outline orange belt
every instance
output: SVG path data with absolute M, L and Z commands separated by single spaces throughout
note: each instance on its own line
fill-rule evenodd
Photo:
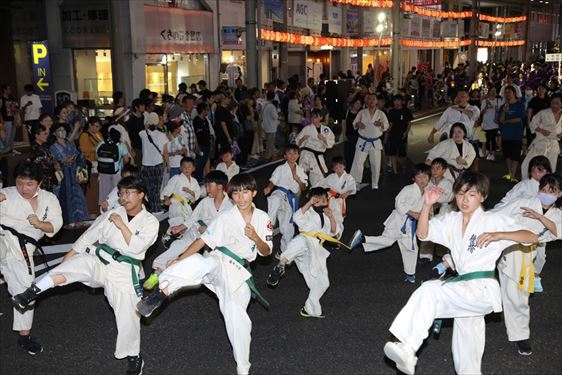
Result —
M 328 192 L 329 196 L 329 200 L 331 200 L 333 198 L 338 199 L 336 198 L 340 198 L 342 201 L 342 216 L 345 217 L 346 215 L 346 199 L 342 198 L 340 193 L 338 193 L 332 189 L 329 189 Z

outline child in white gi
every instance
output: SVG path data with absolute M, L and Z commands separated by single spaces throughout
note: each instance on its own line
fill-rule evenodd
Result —
M 145 317 L 149 316 L 165 299 L 183 287 L 204 285 L 216 294 L 237 365 L 237 374 L 248 374 L 250 367 L 251 321 L 246 311 L 252 295 L 257 296 L 261 302 L 267 304 L 255 288 L 252 275 L 249 269 L 249 263 L 255 260 L 257 255 L 266 256 L 271 253 L 272 243 L 272 226 L 268 215 L 254 206 L 252 202 L 257 192 L 257 183 L 251 175 L 242 173 L 234 177 L 229 184 L 229 192 L 236 206 L 220 214 L 206 229 L 204 234 L 193 242 L 179 258 L 168 262 L 168 267 L 160 276 L 160 289 L 144 299 L 138 304 L 138 311 Z M 206 245 L 213 250 L 204 254 L 197 253 Z
M 449 139 L 442 141 L 432 148 L 429 152 L 426 160 L 426 164 L 430 165 L 432 160 L 439 157 L 445 159 L 449 167 L 446 177 L 453 180 L 458 176 L 458 174 L 470 168 L 476 157 L 476 153 L 474 147 L 466 138 L 467 132 L 465 126 L 461 123 L 456 123 L 451 126 Z
M 328 171 L 324 157 L 325 151 L 333 147 L 335 142 L 335 137 L 332 131 L 328 126 L 321 124 L 322 115 L 319 110 L 313 110 L 311 119 L 312 123 L 304 127 L 299 133 L 296 138 L 297 145 L 300 147 L 300 155 L 299 164 L 309 176 L 309 180 L 311 187 L 320 186 Z
M 197 238 L 204 233 L 206 227 L 221 213 L 233 207 L 232 201 L 225 192 L 228 183 L 228 179 L 225 173 L 216 170 L 208 173 L 205 177 L 205 184 L 207 196 L 200 201 L 195 208 L 191 217 L 182 223 L 170 228 L 170 232 L 172 235 L 171 244 L 166 244 L 167 250 L 154 259 L 152 264 L 153 272 L 146 280 L 143 285 L 144 290 L 151 290 L 159 283 L 159 276 L 166 267 L 168 261 L 176 258 L 183 253 L 188 246 Z
M 39 240 L 45 235 L 52 238 L 60 229 L 63 221 L 59 202 L 55 195 L 40 188 L 43 177 L 41 170 L 35 163 L 27 162 L 18 165 L 15 170 L 16 186 L 0 189 L 0 270 L 7 284 L 8 291 L 12 296 L 22 292 L 31 286 L 35 279 L 33 255 Z M 18 345 L 32 355 L 42 352 L 43 348 L 36 338 L 30 335 L 33 319 L 34 309 L 32 305 L 27 309 L 13 308 L 13 330 L 19 332 Z
M 272 223 L 278 222 L 281 237 L 280 252 L 285 250 L 289 241 L 294 237 L 294 227 L 292 219 L 292 214 L 298 210 L 300 192 L 306 188 L 308 182 L 308 178 L 305 172 L 297 163 L 299 156 L 299 150 L 298 146 L 289 144 L 285 147 L 284 156 L 286 162 L 275 169 L 268 184 L 263 191 L 267 197 L 268 205 L 268 212 Z
M 485 314 L 501 311 L 500 289 L 497 281 L 494 277 L 496 262 L 504 249 L 516 243 L 531 244 L 537 242 L 537 236 L 531 232 L 523 229 L 514 219 L 498 213 L 484 212 L 481 205 L 489 194 L 489 179 L 480 173 L 465 172 L 456 181 L 453 188 L 458 211 L 452 212 L 429 219 L 431 208 L 438 200 L 443 191 L 436 186 L 425 190 L 423 207 L 418 219 L 417 234 L 420 240 L 438 243 L 450 249 L 452 264 L 460 276 L 447 281 L 433 280 L 424 282 L 412 295 L 407 303 L 397 316 L 391 326 L 390 331 L 398 341 L 385 343 L 384 351 L 386 356 L 396 363 L 398 369 L 407 374 L 414 374 L 417 360 L 416 353 L 423 341 L 427 337 L 435 319 L 454 318 L 452 352 L 455 369 L 458 374 L 481 374 L 481 361 L 485 344 Z
M 363 241 L 363 245 L 365 252 L 371 252 L 387 248 L 398 242 L 399 247 L 402 257 L 404 271 L 406 275 L 405 280 L 410 283 L 415 283 L 415 275 L 418 253 L 418 245 L 415 235 L 416 227 L 416 223 L 423 204 L 423 194 L 431 176 L 431 170 L 429 166 L 425 164 L 417 164 L 414 169 L 413 183 L 404 187 L 395 198 L 395 208 L 384 223 L 385 229 L 381 236 L 364 236 Z M 359 235 L 362 236 L 361 230 L 354 234 L 354 238 Z
M 323 181 L 322 186 L 328 189 L 329 200 L 328 205 L 337 219 L 339 223 L 343 224 L 347 209 L 346 204 L 346 199 L 351 195 L 356 195 L 356 183 L 352 176 L 346 172 L 345 159 L 341 156 L 337 156 L 332 159 L 332 169 L 333 173 L 327 176 Z
M 181 133 L 181 124 L 172 121 L 167 124 L 167 129 L 169 133 L 169 141 L 163 146 L 163 156 L 169 171 L 168 170 L 170 179 L 175 176 L 181 174 L 181 164 L 184 157 L 189 154 L 183 137 Z
M 79 282 L 91 287 L 103 287 L 105 295 L 114 312 L 117 328 L 117 337 L 114 355 L 117 359 L 128 358 L 127 374 L 141 374 L 144 363 L 140 353 L 140 317 L 134 308 L 142 295 L 142 289 L 138 281 L 139 268 L 147 250 L 157 239 L 159 224 L 158 220 L 146 210 L 143 204 L 146 192 L 145 184 L 140 178 L 126 177 L 120 181 L 118 185 L 122 206 L 106 213 L 83 233 L 63 259 L 63 263 L 51 270 L 23 293 L 16 295 L 13 299 L 15 305 L 21 308 L 28 306 L 41 293 L 53 287 Z
M 441 158 L 435 158 L 431 163 L 431 178 L 428 184 L 428 188 L 435 186 L 441 188 L 443 192 L 438 201 L 434 206 L 430 214 L 430 217 L 440 214 L 444 214 L 450 210 L 450 204 L 454 197 L 452 187 L 454 182 L 445 176 L 448 166 L 446 161 Z M 432 261 L 434 253 L 442 253 L 440 255 L 445 255 L 449 251 L 441 246 L 428 242 L 420 242 L 419 256 L 421 263 Z
M 532 354 L 530 339 L 530 316 L 529 299 L 530 293 L 534 293 L 534 274 L 533 259 L 536 254 L 534 246 L 530 247 L 515 245 L 504 250 L 503 255 L 498 263 L 498 267 L 504 314 L 504 318 L 509 342 L 516 342 L 519 354 L 527 356 Z M 538 239 L 544 248 L 545 243 L 562 238 L 562 212 L 556 205 L 556 201 L 562 197 L 562 182 L 557 175 L 550 174 L 543 177 L 540 181 L 540 190 L 538 195 L 521 198 L 494 210 L 514 218 L 529 230 L 538 235 Z
M 119 187 L 115 186 L 100 206 L 100 213 L 103 213 L 107 211 L 112 210 L 120 206 L 119 198 L 118 193 L 118 188 Z M 139 175 L 139 171 L 137 167 L 131 164 L 128 164 L 123 167 L 121 171 L 121 179 L 126 177 L 131 176 L 137 177 Z
M 382 152 L 383 148 L 382 141 L 383 133 L 388 130 L 390 125 L 386 116 L 381 110 L 377 109 L 377 98 L 375 94 L 369 93 L 365 98 L 366 108 L 358 112 L 357 116 L 353 122 L 353 126 L 358 132 L 358 137 L 355 154 L 350 172 L 358 185 L 362 182 L 365 159 L 369 156 L 371 171 L 371 185 L 372 189 L 378 189 L 378 184 L 380 175 Z
M 174 176 L 167 183 L 161 194 L 164 204 L 169 207 L 169 228 L 167 234 L 168 238 L 171 234 L 170 229 L 186 221 L 191 217 L 192 213 L 191 205 L 199 199 L 201 195 L 200 187 L 196 178 L 192 176 L 195 169 L 195 160 L 189 157 L 183 157 L 180 164 L 181 169 L 181 173 Z
M 273 269 L 267 280 L 267 284 L 273 287 L 277 286 L 281 278 L 285 274 L 285 265 L 295 262 L 305 281 L 310 290 L 309 295 L 304 306 L 300 311 L 300 316 L 305 317 L 324 318 L 320 302 L 321 298 L 329 286 L 328 272 L 326 262 L 330 252 L 323 247 L 324 235 L 337 239 L 341 234 L 343 228 L 328 205 L 327 189 L 320 187 L 311 188 L 309 193 L 310 197 L 309 201 L 295 213 L 293 217 L 301 233 L 290 241 L 287 248 L 282 254 L 278 264 Z
M 219 159 L 222 161 L 217 165 L 216 170 L 224 172 L 227 176 L 229 181 L 234 176 L 240 173 L 240 168 L 233 159 L 233 154 L 231 148 L 223 148 L 219 154 Z

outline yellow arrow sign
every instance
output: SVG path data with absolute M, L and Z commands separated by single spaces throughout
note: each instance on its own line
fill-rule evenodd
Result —
M 38 88 L 42 91 L 45 91 L 44 88 L 49 86 L 49 83 L 47 82 L 43 82 L 43 77 L 42 77 L 38 80 L 37 84 Z

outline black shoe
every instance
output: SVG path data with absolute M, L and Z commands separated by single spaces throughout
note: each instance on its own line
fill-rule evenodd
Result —
M 531 341 L 527 339 L 525 340 L 517 341 L 518 351 L 519 354 L 525 356 L 529 356 L 532 354 L 532 350 L 530 342 Z
M 269 275 L 266 282 L 268 286 L 273 287 L 274 287 L 278 285 L 281 278 L 284 275 L 285 271 L 285 267 L 286 266 L 276 265 L 273 270 Z
M 140 314 L 145 317 L 149 317 L 163 302 L 167 297 L 160 289 L 155 292 L 142 299 L 137 305 L 137 309 Z
M 15 307 L 21 309 L 25 309 L 36 299 L 38 295 L 41 290 L 34 285 L 36 284 L 32 284 L 31 286 L 22 293 L 19 294 L 12 297 L 12 301 Z
M 419 262 L 420 265 L 429 264 L 433 261 L 432 260 L 428 258 L 421 258 L 420 257 Z
M 141 355 L 136 356 L 128 356 L 127 359 L 128 362 L 126 375 L 141 375 L 144 366 L 144 362 Z
M 43 347 L 42 346 L 35 337 L 30 336 L 32 335 L 22 336 L 20 335 L 18 339 L 18 346 L 27 351 L 29 354 L 34 355 L 43 351 Z
M 164 236 L 162 239 L 162 243 L 165 249 L 169 249 L 172 243 L 180 237 L 179 235 L 171 234 L 168 236 Z

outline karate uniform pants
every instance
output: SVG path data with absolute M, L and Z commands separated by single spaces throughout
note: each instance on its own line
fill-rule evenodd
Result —
M 470 375 L 481 374 L 481 362 L 485 345 L 485 323 L 484 316 L 492 312 L 493 308 L 487 289 L 483 286 L 476 284 L 483 281 L 478 280 L 444 283 L 440 280 L 425 281 L 412 295 L 406 304 L 396 317 L 389 330 L 397 338 L 417 352 L 424 340 L 428 335 L 434 319 L 454 318 L 454 322 L 452 342 L 452 353 L 456 372 L 460 375 Z
M 361 147 L 364 141 L 359 138 L 356 148 L 352 166 L 350 173 L 358 185 L 362 182 L 365 161 L 368 155 L 371 168 L 371 186 L 378 186 L 380 174 L 382 154 L 382 150 L 375 150 L 373 146 L 369 144 L 366 145 L 364 151 L 361 151 Z
M 500 283 L 505 324 L 509 342 L 517 341 L 529 339 L 530 335 L 530 317 L 529 292 L 523 290 L 519 290 L 517 282 L 510 278 L 501 271 L 499 273 Z
M 219 307 L 224 319 L 228 337 L 232 346 L 238 374 L 248 374 L 251 366 L 249 361 L 252 323 L 247 313 L 247 308 L 252 294 L 247 284 L 243 284 L 233 292 L 229 292 L 228 280 L 220 258 L 210 253 L 203 255 L 197 253 L 172 265 L 161 274 L 159 284 L 161 289 L 167 287 L 170 295 L 181 288 L 204 285 L 216 295 L 219 301 Z
M 448 253 L 448 249 L 441 245 L 433 243 L 429 241 L 420 241 L 419 248 L 419 255 L 420 259 L 424 258 L 432 261 L 434 255 L 439 258 Z
M 285 194 L 279 191 L 275 191 L 267 198 L 268 204 L 268 214 L 272 223 L 278 222 L 279 231 L 281 235 L 281 242 L 280 246 L 282 252 L 286 250 L 288 244 L 294 236 L 295 230 L 293 223 L 290 222 L 293 213 L 291 207 Z
M 136 310 L 136 305 L 140 300 L 133 289 L 130 264 L 124 263 L 118 263 L 111 260 L 108 265 L 104 265 L 95 255 L 85 254 L 77 254 L 48 272 L 48 276 L 61 275 L 67 280 L 63 285 L 79 282 L 94 288 L 103 287 L 105 295 L 114 312 L 117 329 L 116 349 L 114 355 L 118 359 L 122 359 L 128 356 L 137 356 L 140 352 L 140 316 Z M 111 259 L 109 255 L 104 253 L 104 259 Z
M 24 258 L 19 246 L 19 243 L 13 235 L 5 231 L 0 238 L 0 270 L 6 282 L 9 294 L 14 296 L 23 292 L 32 285 L 35 279 L 33 257 L 33 251 L 28 250 L 28 255 L 31 265 L 31 270 L 32 274 L 30 275 Z M 13 307 L 13 331 L 21 331 L 30 330 L 32 326 L 34 311 L 33 307 L 22 311 Z
M 414 275 L 416 271 L 418 252 L 417 238 L 414 236 L 412 244 L 412 238 L 410 234 L 408 233 L 399 237 L 392 235 L 386 228 L 381 236 L 365 236 L 365 242 L 363 245 L 365 252 L 369 252 L 376 251 L 390 247 L 397 241 L 402 258 L 404 272 L 409 275 Z M 412 252 L 412 245 L 414 249 Z
M 194 225 L 192 228 L 188 229 L 184 235 L 180 238 L 172 242 L 168 250 L 167 250 L 154 259 L 152 266 L 153 270 L 159 269 L 163 270 L 166 269 L 166 265 L 169 260 L 175 259 L 181 255 L 193 242 L 198 237 L 199 233 L 197 230 L 198 225 Z
M 543 245 L 537 246 L 536 253 L 536 257 L 534 261 L 534 273 L 538 275 L 540 275 L 541 274 L 543 269 L 546 262 L 546 244 L 541 244 Z
M 310 248 L 312 242 L 318 242 L 314 239 L 310 239 L 300 234 L 292 240 L 285 251 L 283 252 L 282 257 L 291 263 L 294 261 L 304 278 L 306 283 L 310 290 L 309 295 L 305 303 L 304 307 L 307 313 L 311 315 L 318 316 L 322 315 L 322 308 L 320 302 L 321 298 L 329 287 L 329 281 L 326 263 L 327 256 L 315 257 L 312 253 L 313 249 Z
M 542 141 L 540 145 L 534 145 L 532 144 L 521 165 L 521 172 L 522 180 L 529 178 L 528 170 L 528 166 L 532 158 L 536 156 L 545 156 L 549 161 L 552 167 L 552 171 L 556 171 L 557 164 L 558 158 L 560 152 L 560 148 L 556 141 L 547 143 Z
M 303 169 L 304 171 L 308 173 L 309 179 L 310 187 L 316 187 L 321 186 L 325 177 L 321 170 L 317 160 L 315 156 L 311 151 L 303 150 L 300 155 L 299 164 Z M 324 160 L 324 156 L 319 156 L 320 161 L 325 172 L 329 171 Z

